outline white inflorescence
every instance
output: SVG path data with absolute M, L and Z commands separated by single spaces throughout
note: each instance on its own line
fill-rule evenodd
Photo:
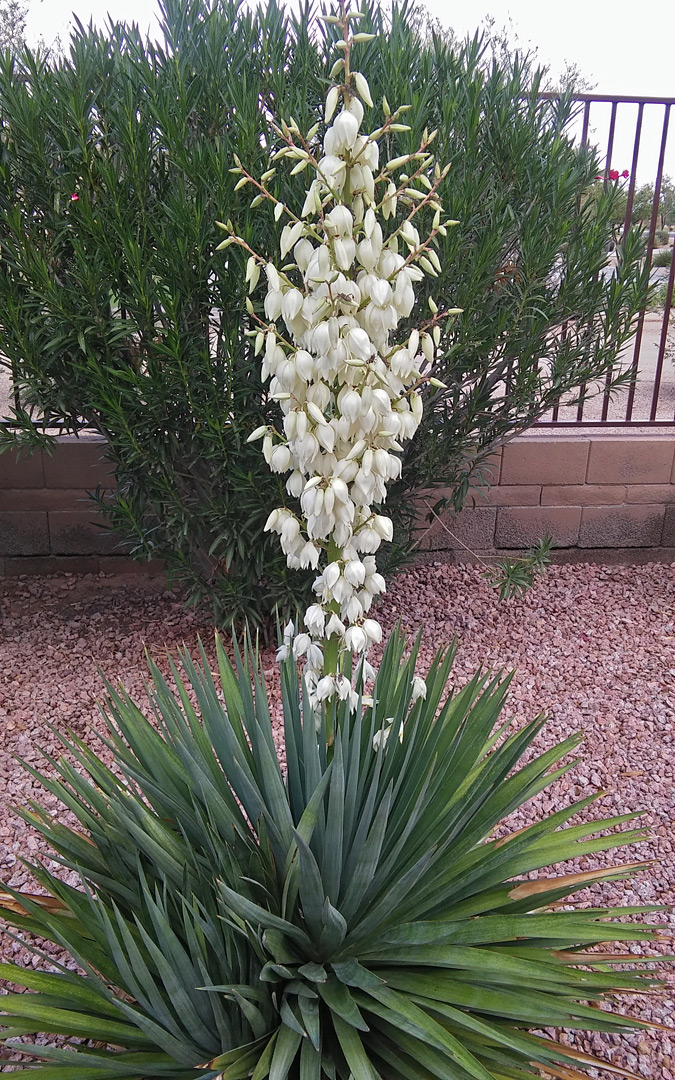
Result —
M 338 639 L 338 655 L 347 650 L 364 655 L 382 636 L 380 624 L 368 615 L 374 597 L 385 591 L 385 581 L 377 570 L 374 553 L 393 533 L 391 518 L 373 509 L 386 501 L 388 482 L 400 477 L 402 444 L 414 435 L 422 416 L 421 384 L 428 379 L 441 329 L 434 323 L 431 332 L 413 330 L 403 343 L 391 344 L 400 320 L 411 315 L 415 301 L 414 285 L 428 273 L 435 276 L 441 265 L 428 239 L 423 243 L 412 221 L 422 201 L 435 209 L 433 233 L 445 231 L 434 191 L 442 174 L 426 151 L 389 161 L 379 172 L 379 131 L 370 136 L 360 133 L 365 104 L 372 104 L 366 79 L 346 66 L 344 85 L 331 87 L 326 101 L 326 123 L 342 103 L 316 155 L 294 143 L 295 126 L 282 126 L 289 145 L 277 155 L 296 160 L 294 173 L 309 167 L 313 174 L 299 218 L 277 202 L 275 214 L 292 218 L 282 229 L 280 248 L 282 260 L 292 252 L 292 261 L 280 268 L 266 263 L 265 323 L 256 335 L 256 352 L 263 353 L 262 372 L 283 414 L 283 429 L 259 428 L 250 439 L 261 438 L 264 457 L 273 472 L 290 473 L 285 488 L 301 502 L 302 518 L 283 506 L 272 511 L 264 527 L 277 533 L 289 567 L 319 570 L 313 588 L 317 598 L 304 615 L 305 631 L 296 635 L 290 623 L 278 656 L 304 658 L 306 679 L 315 701 L 353 695 L 349 681 L 339 674 L 340 666 L 324 672 L 325 642 Z M 251 288 L 257 283 L 262 261 L 252 254 L 246 275 Z M 404 165 L 415 173 L 413 179 L 393 174 Z M 405 221 L 396 223 L 397 203 L 405 209 Z M 311 149 L 316 131 L 301 142 Z M 401 130 L 391 117 L 388 128 Z

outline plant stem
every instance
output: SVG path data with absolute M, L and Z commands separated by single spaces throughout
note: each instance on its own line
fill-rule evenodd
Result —
M 336 675 L 338 672 L 339 658 L 339 635 L 333 633 L 327 641 L 324 651 L 324 675 Z M 342 552 L 332 539 L 328 542 L 327 560 L 328 564 L 341 560 L 342 556 Z M 336 601 L 332 601 L 328 606 L 328 610 L 339 614 L 339 605 Z

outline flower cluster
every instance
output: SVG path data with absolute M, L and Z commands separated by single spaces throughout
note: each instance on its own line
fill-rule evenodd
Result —
M 603 180 L 608 179 L 611 181 L 617 181 L 621 178 L 626 180 L 630 175 L 629 170 L 626 169 L 620 172 L 615 169 L 610 169 L 607 174 L 600 174 L 595 177 L 596 180 Z
M 385 121 L 380 130 L 363 135 L 364 106 L 373 106 L 367 81 L 361 73 L 349 69 L 351 47 L 372 36 L 352 32 L 351 23 L 361 15 L 343 9 L 341 53 L 331 77 L 343 73 L 344 81 L 331 87 L 326 98 L 324 137 L 319 143 L 317 124 L 304 138 L 293 121 L 276 129 L 286 143 L 275 156 L 293 161 L 293 174 L 309 169 L 312 175 L 300 215 L 295 215 L 268 190 L 274 167 L 256 182 L 237 161 L 238 187 L 250 183 L 258 189 L 254 204 L 266 197 L 275 203 L 275 219 L 289 218 L 281 232 L 280 255 L 291 260 L 281 267 L 265 262 L 232 232 L 222 247 L 236 242 L 250 251 L 245 277 L 253 290 L 264 268 L 267 281 L 263 320 L 248 302 L 248 310 L 258 324 L 254 330 L 256 354 L 262 354 L 262 372 L 283 415 L 282 429 L 264 426 L 252 433 L 251 440 L 261 438 L 264 457 L 273 472 L 289 473 L 286 490 L 300 501 L 302 518 L 283 506 L 272 511 L 265 526 L 277 534 L 290 567 L 320 570 L 313 586 L 317 598 L 304 615 L 306 633 L 288 634 L 279 656 L 304 657 L 308 685 L 317 702 L 336 695 L 346 699 L 352 688 L 341 672 L 340 656 L 347 650 L 364 655 L 381 637 L 381 627 L 369 614 L 373 598 L 386 589 L 373 557 L 383 540 L 392 540 L 392 521 L 378 510 L 386 499 L 388 483 L 400 477 L 402 444 L 413 436 L 422 418 L 421 388 L 427 383 L 442 385 L 430 374 L 441 337 L 440 318 L 458 311 L 440 313 L 431 299 L 429 321 L 396 344 L 391 339 L 400 322 L 413 312 L 416 282 L 441 271 L 434 243 L 455 222 L 442 221 L 437 189 L 445 174 L 427 150 L 436 133 L 424 133 L 419 151 L 379 164 L 379 141 L 385 133 L 408 129 L 383 101 Z M 430 233 L 422 240 L 414 221 L 424 207 L 434 214 Z

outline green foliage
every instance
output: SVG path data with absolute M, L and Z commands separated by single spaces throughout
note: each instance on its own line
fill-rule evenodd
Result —
M 654 288 L 650 295 L 650 302 L 649 306 L 650 310 L 661 311 L 665 309 L 668 299 L 668 283 L 664 281 Z M 671 307 L 675 306 L 675 290 L 671 296 L 670 303 Z
M 662 177 L 657 218 L 657 227 L 663 228 L 668 224 L 675 222 L 675 182 L 667 175 Z M 635 191 L 632 213 L 632 221 L 646 226 L 650 224 L 655 192 L 654 184 L 644 184 Z
M 5 0 L 0 6 L 0 51 L 8 50 L 13 53 L 24 45 L 25 37 L 27 6 L 27 0 Z
M 426 700 L 412 694 L 418 641 L 407 656 L 405 640 L 395 631 L 386 647 L 372 694 L 351 714 L 337 701 L 317 725 L 291 661 L 281 666 L 287 770 L 279 768 L 262 671 L 246 652 L 233 666 L 217 639 L 218 680 L 184 654 L 176 694 L 152 665 L 151 724 L 125 693 L 108 686 L 106 747 L 114 754 L 110 769 L 77 736 L 62 737 L 65 757 L 32 774 L 77 817 L 75 830 L 36 804 L 23 811 L 65 866 L 79 872 L 83 889 L 75 889 L 38 864 L 31 871 L 47 895 L 4 892 L 0 912 L 16 930 L 55 942 L 71 954 L 81 972 L 48 959 L 53 971 L 2 965 L 1 976 L 29 993 L 11 992 L 0 1001 L 7 1044 L 33 1060 L 21 1070 L 49 1080 L 133 1078 L 295 1080 L 331 1078 L 525 1080 L 543 1067 L 594 1065 L 571 1048 L 529 1031 L 560 1026 L 612 1032 L 641 1025 L 597 1007 L 618 990 L 639 990 L 654 983 L 634 969 L 648 958 L 587 952 L 600 941 L 649 942 L 655 928 L 617 919 L 649 908 L 562 907 L 560 901 L 597 882 L 628 877 L 635 864 L 526 880 L 531 871 L 643 839 L 643 829 L 625 826 L 633 815 L 568 825 L 596 796 L 584 799 L 512 834 L 499 823 L 571 768 L 576 736 L 534 758 L 527 752 L 545 720 L 540 716 L 514 732 L 500 720 L 509 680 L 478 673 L 463 689 L 447 690 L 455 648 L 439 652 L 428 674 Z M 29 1041 L 37 1033 L 65 1036 L 57 1046 Z
M 288 609 L 302 602 L 308 579 L 289 577 L 276 540 L 261 533 L 268 511 L 284 499 L 283 488 L 245 437 L 256 427 L 276 419 L 250 348 L 240 252 L 217 253 L 216 219 L 232 219 L 237 233 L 263 254 L 277 251 L 277 227 L 267 210 L 250 211 L 247 190 L 236 192 L 230 169 L 235 154 L 258 176 L 277 144 L 267 118 L 292 115 L 304 131 L 313 124 L 324 95 L 332 51 L 306 11 L 296 18 L 273 3 L 253 13 L 233 0 L 165 0 L 164 43 L 150 46 L 130 27 L 76 31 L 68 56 L 47 60 L 26 52 L 0 64 L 0 325 L 4 350 L 25 404 L 1 430 L 5 443 L 45 443 L 54 422 L 73 430 L 81 420 L 107 437 L 118 484 L 116 496 L 98 494 L 109 520 L 139 558 L 161 556 L 195 601 L 210 601 L 217 621 L 262 620 L 277 603 Z M 449 488 L 459 509 L 491 448 L 535 421 L 562 397 L 571 400 L 610 371 L 643 304 L 646 283 L 639 232 L 630 231 L 614 278 L 602 275 L 618 197 L 613 184 L 586 198 L 600 167 L 592 149 L 574 149 L 565 131 L 575 107 L 569 98 L 539 100 L 542 74 L 520 57 L 493 56 L 481 38 L 458 44 L 427 30 L 415 9 L 395 5 L 390 17 L 369 2 L 362 28 L 379 33 L 378 41 L 356 46 L 374 98 L 373 127 L 384 118 L 379 102 L 409 103 L 411 132 L 399 134 L 386 151 L 402 154 L 417 146 L 424 128 L 438 128 L 437 158 L 453 164 L 442 193 L 445 206 L 460 223 L 438 250 L 444 272 L 425 289 L 464 312 L 446 328 L 438 374 L 449 388 L 427 393 L 424 421 L 404 457 L 402 480 L 390 489 L 388 507 L 396 526 L 392 563 L 410 557 L 416 489 Z M 293 206 L 304 200 L 303 178 L 278 175 L 276 195 Z
M 654 247 L 659 248 L 664 247 L 668 244 L 669 234 L 667 229 L 656 229 L 654 236 Z
M 522 597 L 526 591 L 534 585 L 536 578 L 544 574 L 549 563 L 552 538 L 548 534 L 522 556 L 499 560 L 485 575 L 486 580 L 497 590 L 502 601 L 514 597 Z
M 652 266 L 657 267 L 667 267 L 671 264 L 673 256 L 673 248 L 669 248 L 664 250 L 658 251 L 654 254 L 652 261 Z

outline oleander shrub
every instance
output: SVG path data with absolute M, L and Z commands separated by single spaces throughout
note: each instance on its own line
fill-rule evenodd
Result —
M 137 558 L 161 557 L 193 602 L 209 602 L 219 623 L 264 620 L 274 608 L 293 609 L 308 597 L 309 579 L 289 573 L 275 539 L 263 534 L 263 522 L 285 493 L 246 436 L 256 427 L 278 420 L 277 406 L 268 398 L 248 336 L 243 252 L 214 253 L 221 238 L 215 219 L 227 220 L 261 254 L 278 251 L 278 226 L 270 212 L 255 213 L 231 172 L 235 153 L 259 176 L 280 144 L 269 117 L 292 116 L 304 131 L 311 127 L 326 90 L 333 30 L 271 4 L 253 11 L 231 0 L 164 0 L 163 39 L 151 45 L 132 27 L 113 23 L 104 32 L 78 26 L 66 56 L 51 59 L 29 50 L 0 59 L 0 362 L 10 367 L 22 401 L 2 429 L 3 445 L 48 445 L 56 423 L 71 431 L 83 422 L 106 437 L 118 490 L 96 494 L 110 525 Z M 479 37 L 460 44 L 426 32 L 414 7 L 395 4 L 390 15 L 369 1 L 362 25 L 379 33 L 377 43 L 358 45 L 375 103 L 371 123 L 382 122 L 385 93 L 393 107 L 406 102 L 410 131 L 389 136 L 391 155 L 417 148 L 424 127 L 437 128 L 436 157 L 452 165 L 441 194 L 448 212 L 459 221 L 438 250 L 443 272 L 424 288 L 462 309 L 435 368 L 446 389 L 426 388 L 424 420 L 404 457 L 402 480 L 390 487 L 388 506 L 396 527 L 389 565 L 406 561 L 414 545 L 415 492 L 442 488 L 458 510 L 491 449 L 530 425 L 559 399 L 571 400 L 610 372 L 644 301 L 646 283 L 640 230 L 629 231 L 614 277 L 602 276 L 618 193 L 614 184 L 587 199 L 600 165 L 592 148 L 575 149 L 565 131 L 576 106 L 569 98 L 539 99 L 542 73 L 520 56 L 495 58 Z M 281 175 L 272 182 L 278 198 L 297 204 L 304 199 L 304 177 Z

